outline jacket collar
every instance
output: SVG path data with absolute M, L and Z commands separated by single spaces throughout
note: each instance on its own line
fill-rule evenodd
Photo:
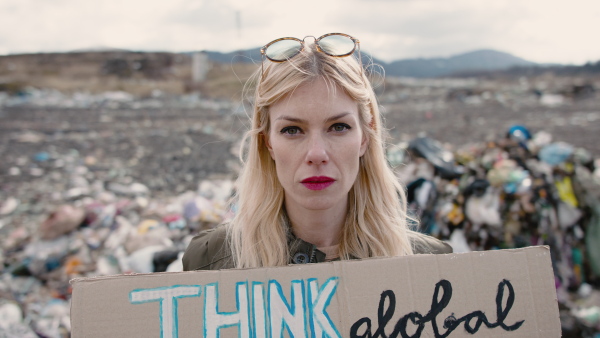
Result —
M 324 253 L 317 249 L 316 245 L 305 241 L 297 237 L 292 233 L 291 229 L 288 228 L 288 247 L 289 249 L 288 264 L 294 264 L 315 263 L 324 262 L 326 256 Z

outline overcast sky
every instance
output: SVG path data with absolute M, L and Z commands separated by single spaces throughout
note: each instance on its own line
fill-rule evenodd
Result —
M 308 0 L 298 1 L 264 0 L 0 0 L 0 54 L 31 52 L 67 51 L 95 47 L 109 47 L 140 50 L 180 51 L 211 50 L 226 52 L 261 46 L 274 39 L 285 36 L 303 37 L 307 35 L 319 36 L 331 32 L 343 32 L 359 38 L 363 50 L 385 61 L 417 57 L 445 57 L 478 49 L 489 48 L 507 52 L 534 62 L 581 63 L 600 60 L 600 0 Z

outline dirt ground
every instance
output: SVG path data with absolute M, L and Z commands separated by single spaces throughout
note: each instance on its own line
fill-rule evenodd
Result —
M 407 140 L 411 139 L 420 133 L 424 133 L 431 137 L 443 142 L 458 146 L 473 142 L 479 142 L 496 139 L 504 135 L 510 127 L 517 124 L 526 126 L 532 133 L 543 131 L 550 133 L 553 137 L 553 141 L 561 141 L 586 149 L 596 157 L 600 156 L 600 100 L 591 100 L 583 102 L 577 102 L 569 106 L 556 108 L 532 107 L 524 107 L 518 110 L 493 105 L 480 107 L 467 106 L 460 104 L 450 104 L 446 110 L 429 112 L 415 111 L 400 105 L 390 106 L 390 113 L 386 115 L 387 123 L 390 133 L 395 140 Z
M 380 96 L 387 127 L 394 142 L 410 140 L 420 134 L 424 134 L 455 147 L 474 142 L 480 142 L 497 139 L 505 135 L 509 128 L 514 125 L 524 125 L 534 134 L 541 131 L 551 133 L 553 142 L 562 141 L 586 149 L 595 157 L 600 156 L 600 97 L 596 92 L 581 98 L 555 93 L 564 93 L 575 83 L 595 83 L 593 79 L 558 78 L 551 81 L 529 80 L 525 86 L 522 85 L 523 80 L 504 81 L 462 80 L 440 80 L 431 84 L 424 80 L 420 85 L 409 87 L 404 86 L 403 91 L 385 88 Z M 535 87 L 545 87 L 544 94 L 534 93 Z
M 153 107 L 137 108 L 133 105 L 93 106 L 86 108 L 64 108 L 37 104 L 5 105 L 0 108 L 0 180 L 4 188 L 29 180 L 32 176 L 26 171 L 19 175 L 8 175 L 12 167 L 24 168 L 23 163 L 31 163 L 31 167 L 43 167 L 44 163 L 31 161 L 37 153 L 46 152 L 55 157 L 65 156 L 70 152 L 76 152 L 90 169 L 103 175 L 136 179 L 156 193 L 176 193 L 194 188 L 198 180 L 224 175 L 234 177 L 240 165 L 237 155 L 240 141 L 248 125 L 247 115 L 232 108 L 180 108 L 159 100 Z M 442 142 L 455 149 L 469 143 L 494 140 L 504 135 L 510 126 L 517 124 L 525 125 L 533 133 L 545 131 L 551 134 L 554 142 L 561 141 L 586 149 L 596 158 L 600 156 L 600 95 L 593 92 L 583 97 L 573 96 L 568 90 L 576 84 L 584 82 L 600 87 L 593 79 L 568 78 L 522 79 L 508 80 L 454 79 L 423 80 L 405 79 L 388 80 L 385 85 L 376 88 L 391 143 L 398 143 L 425 134 Z M 26 133 L 37 135 L 37 140 L 28 140 Z

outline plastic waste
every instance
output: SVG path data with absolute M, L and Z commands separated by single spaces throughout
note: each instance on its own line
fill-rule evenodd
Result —
M 451 179 L 459 177 L 463 172 L 462 168 L 455 165 L 453 153 L 443 148 L 441 144 L 437 141 L 427 137 L 413 139 L 409 144 L 408 149 L 413 155 L 424 158 L 432 164 L 442 178 Z
M 600 277 L 600 245 L 597 244 L 600 243 L 600 200 L 595 199 L 591 199 L 588 203 L 590 207 L 591 211 L 591 216 L 587 228 L 585 240 L 587 251 L 588 256 L 590 261 L 590 265 L 593 273 L 596 277 Z
M 578 202 L 573 189 L 571 178 L 569 176 L 565 176 L 561 178 L 555 178 L 555 185 L 561 200 L 574 208 L 578 208 Z
M 163 251 L 155 252 L 153 258 L 153 272 L 163 272 L 167 270 L 170 264 L 177 260 L 180 254 L 180 250 L 165 250 Z
M 84 270 L 84 265 L 82 261 L 79 257 L 75 256 L 70 256 L 72 257 L 67 258 L 63 266 L 65 270 L 65 273 L 69 276 L 77 275 L 81 274 Z
M 151 246 L 156 246 L 173 247 L 173 242 L 170 237 L 171 234 L 169 228 L 163 224 L 159 224 L 156 228 L 149 228 L 146 232 L 142 233 L 136 232 L 129 232 L 128 236 L 124 242 L 124 247 L 128 253 L 132 253 L 146 247 Z
M 7 199 L 0 205 L 0 216 L 8 215 L 14 212 L 19 205 L 20 204 L 19 200 L 13 197 L 11 197 Z
M 223 202 L 228 200 L 231 196 L 233 189 L 234 183 L 230 180 L 204 180 L 199 183 L 198 192 L 199 195 L 213 201 Z
M 145 220 L 140 223 L 137 227 L 137 233 L 140 234 L 145 234 L 149 231 L 156 228 L 160 227 L 160 223 L 156 220 L 151 219 L 149 220 Z
M 407 197 L 409 203 L 415 202 L 418 207 L 422 208 L 426 208 L 432 199 L 435 199 L 436 193 L 436 188 L 434 183 L 426 180 L 422 178 L 420 178 L 410 183 L 407 187 Z
M 214 202 L 202 196 L 198 196 L 186 203 L 183 212 L 184 217 L 192 222 L 205 222 L 218 224 L 222 221 L 226 211 L 226 206 L 225 202 Z
M 586 283 L 582 283 L 577 291 L 577 295 L 581 298 L 585 298 L 589 297 L 592 293 L 593 292 L 593 288 L 590 284 Z
M 125 259 L 125 261 L 127 268 L 125 272 L 148 273 L 154 272 L 154 255 L 157 253 L 165 250 L 165 246 L 159 245 L 153 245 L 145 247 L 134 252 Z
M 453 252 L 458 253 L 463 253 L 470 252 L 472 251 L 469 246 L 463 230 L 461 229 L 457 229 L 452 232 L 452 233 L 448 242 L 453 249 Z
M 571 205 L 562 201 L 560 201 L 557 206 L 558 221 L 561 227 L 566 230 L 568 228 L 576 224 L 583 215 L 582 211 Z
M 549 133 L 545 131 L 540 131 L 536 133 L 535 133 L 533 137 L 528 144 L 528 148 L 536 153 L 540 149 L 547 145 L 549 145 L 552 141 L 552 135 Z
M 10 326 L 14 326 L 21 323 L 23 319 L 22 311 L 18 304 L 14 302 L 7 301 L 5 302 L 0 302 L 0 334 L 4 330 L 8 330 Z
M 498 227 L 502 225 L 502 221 L 500 215 L 500 197 L 498 193 L 489 187 L 482 196 L 473 195 L 468 198 L 465 203 L 465 211 L 466 215 L 473 224 L 493 226 L 494 227 Z
M 85 219 L 85 212 L 83 208 L 79 208 L 68 205 L 62 205 L 49 215 L 47 219 L 41 224 L 40 229 L 41 238 L 48 240 L 54 239 L 62 235 L 69 233 L 79 227 Z
M 86 210 L 85 223 L 90 227 L 112 227 L 114 224 L 117 211 L 116 205 L 112 204 L 106 205 L 102 203 L 97 201 L 93 201 L 86 205 Z M 106 198 L 110 198 L 106 194 Z
M 28 244 L 25 248 L 23 252 L 27 259 L 23 261 L 27 269 L 27 271 L 35 276 L 44 276 L 46 273 L 61 267 L 62 261 L 68 254 L 70 245 L 72 244 L 70 238 L 66 236 L 62 236 L 56 239 L 35 241 Z
M 447 221 L 447 223 L 453 226 L 457 226 L 461 224 L 465 219 L 463 211 L 461 207 L 458 203 L 448 203 L 446 208 L 440 208 L 440 214 L 443 215 L 443 219 Z
M 71 332 L 70 317 L 70 307 L 68 302 L 61 299 L 52 299 L 43 307 L 40 314 L 40 318 L 37 319 L 35 323 L 35 330 L 44 337 L 63 337 Z
M 529 172 L 518 166 L 516 161 L 508 159 L 501 159 L 494 164 L 492 169 L 488 171 L 487 177 L 490 183 L 494 186 L 498 187 L 502 186 L 505 192 L 509 194 L 521 193 L 529 190 L 530 183 Z
M 435 229 L 435 211 L 434 209 L 437 197 L 437 191 L 434 182 L 426 180 L 424 178 L 420 178 L 407 185 L 407 194 L 408 208 L 411 212 L 420 222 L 420 230 L 425 233 L 432 233 Z
M 539 156 L 541 160 L 551 165 L 558 165 L 568 160 L 574 152 L 574 148 L 569 144 L 562 142 L 556 142 L 543 147 L 539 152 Z
M 47 152 L 38 152 L 40 153 L 36 153 L 33 158 L 34 158 L 35 161 L 40 162 L 45 162 L 49 160 L 50 158 L 50 154 Z
M 592 307 L 577 309 L 572 309 L 571 312 L 573 316 L 587 325 L 592 327 L 596 327 L 600 322 L 600 306 L 592 306 Z
M 118 195 L 130 196 L 134 196 L 147 195 L 149 192 L 149 188 L 142 184 L 137 182 L 135 182 L 129 185 L 122 184 L 114 182 L 109 183 L 107 188 L 111 191 Z
M 170 264 L 169 265 L 166 270 L 168 272 L 178 272 L 183 271 L 183 264 L 182 259 L 184 252 L 180 252 L 178 255 L 176 260 L 175 260 Z
M 176 214 L 174 215 L 168 215 L 164 217 L 163 218 L 163 222 L 165 222 L 170 229 L 181 229 L 185 228 L 187 224 L 185 220 L 182 216 Z
M 407 155 L 406 150 L 408 144 L 404 143 L 403 144 L 395 145 L 391 146 L 386 149 L 386 157 L 390 166 L 394 168 L 400 165 L 405 163 L 406 155 Z
M 507 133 L 508 137 L 515 140 L 519 142 L 526 142 L 526 141 L 531 139 L 531 134 L 529 130 L 524 126 L 520 125 L 515 125 L 511 127 L 510 127 Z
M 13 324 L 5 328 L 0 328 L 0 337 L 13 338 L 39 338 L 40 336 L 33 331 L 29 326 L 22 323 L 16 323 L 18 324 Z
M 463 195 L 467 198 L 471 196 L 479 197 L 479 198 L 483 197 L 490 186 L 490 182 L 486 180 L 480 179 L 476 179 L 468 186 L 464 189 Z

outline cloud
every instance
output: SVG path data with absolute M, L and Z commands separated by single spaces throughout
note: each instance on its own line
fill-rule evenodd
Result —
M 347 10 L 345 15 L 338 17 L 337 22 L 342 26 L 349 26 L 353 23 L 363 23 L 361 33 L 365 48 L 382 58 L 390 60 L 400 57 L 428 57 L 454 54 L 478 48 L 492 47 L 502 36 L 507 22 L 518 20 L 527 15 L 511 6 L 488 5 L 484 8 L 469 1 L 406 1 L 390 6 L 384 1 L 378 1 L 360 11 Z M 500 16 L 505 20 L 496 20 Z
M 600 2 L 592 0 L 573 0 L 568 2 L 552 3 L 542 0 L 531 0 L 520 2 L 509 0 L 481 1 L 473 0 L 463 0 L 443 1 L 439 0 L 369 1 L 367 6 L 365 0 L 349 0 L 348 6 L 343 6 L 343 13 L 335 18 L 335 22 L 342 27 L 361 28 L 354 33 L 363 43 L 364 48 L 376 56 L 388 60 L 409 57 L 424 57 L 447 56 L 481 48 L 491 48 L 509 52 L 539 62 L 584 62 L 588 60 L 600 59 L 600 45 L 593 43 L 596 39 L 594 32 L 600 31 Z
M 49 1 L 27 0 L 20 1 L 9 0 L 9 15 L 2 15 L 3 19 L 0 25 L 0 31 L 4 32 L 3 37 L 9 40 L 12 51 L 66 50 L 97 45 L 118 45 L 122 42 L 127 43 L 151 33 L 147 29 L 151 24 L 160 10 L 157 5 L 148 5 L 141 1 L 126 1 L 110 0 L 99 2 L 89 2 L 73 0 L 53 0 Z M 1 12 L 5 12 L 5 8 L 0 8 Z
M 529 0 L 525 1 L 503 0 L 485 1 L 473 0 L 306 0 L 300 3 L 283 3 L 277 0 L 107 0 L 94 2 L 77 0 L 1 0 L 0 5 L 0 53 L 19 52 L 60 51 L 99 46 L 130 49 L 184 51 L 206 49 L 224 51 L 258 47 L 276 38 L 287 36 L 301 37 L 332 32 L 345 32 L 360 39 L 363 50 L 387 61 L 401 58 L 447 56 L 481 48 L 491 48 L 511 53 L 538 62 L 581 62 L 600 59 L 600 45 L 595 43 L 600 26 L 600 2 L 593 0 L 573 0 L 550 4 L 545 0 Z
M 268 11 L 261 11 L 257 9 L 247 8 L 243 5 L 230 1 L 222 1 L 211 0 L 203 2 L 191 1 L 182 1 L 179 7 L 174 8 L 161 20 L 161 25 L 164 29 L 158 34 L 164 42 L 172 45 L 179 46 L 178 49 L 190 49 L 191 46 L 195 49 L 230 50 L 244 48 L 257 47 L 256 40 L 244 41 L 244 35 L 248 36 L 247 32 L 264 27 L 264 21 L 269 19 Z

